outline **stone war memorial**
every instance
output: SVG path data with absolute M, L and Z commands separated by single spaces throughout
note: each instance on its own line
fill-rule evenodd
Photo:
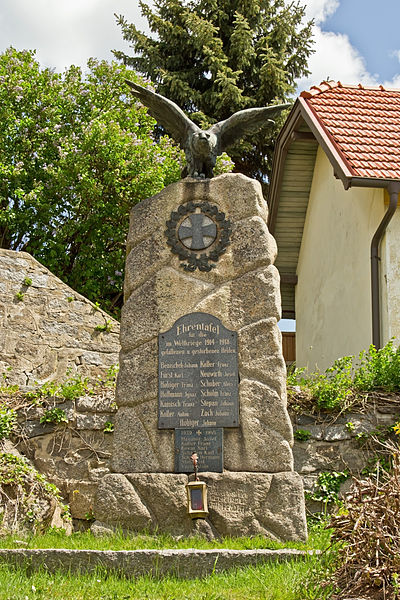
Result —
M 185 148 L 188 162 L 188 176 L 132 208 L 127 247 L 124 304 L 122 311 L 120 369 L 116 392 L 117 410 L 111 473 L 104 476 L 99 486 L 94 509 L 97 528 L 121 527 L 130 531 L 155 530 L 175 535 L 190 535 L 199 531 L 209 537 L 264 535 L 276 540 L 304 540 L 307 536 L 302 479 L 293 469 L 293 431 L 286 408 L 286 372 L 277 322 L 280 317 L 279 275 L 274 265 L 277 247 L 267 228 L 267 207 L 259 183 L 238 173 L 211 177 L 216 155 L 247 127 L 259 128 L 273 108 L 244 110 L 203 133 L 171 102 L 141 88 L 135 92 L 154 115 Z M 167 101 L 168 124 L 158 103 Z M 206 483 L 208 507 L 201 493 Z M 214 146 L 207 153 L 204 149 L 214 138 Z M 191 512 L 187 507 L 191 492 Z M 189 481 L 196 484 L 187 491 Z M 198 483 L 192 471 L 198 471 Z M 236 132 L 228 131 L 232 123 Z

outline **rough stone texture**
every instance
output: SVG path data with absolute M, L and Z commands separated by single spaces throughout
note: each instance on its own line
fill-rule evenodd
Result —
M 113 391 L 110 390 L 98 396 L 84 396 L 74 401 L 66 402 L 55 398 L 49 399 L 45 405 L 22 407 L 18 412 L 18 449 L 30 459 L 35 468 L 59 488 L 65 501 L 69 504 L 73 519 L 87 520 L 93 511 L 94 499 L 98 484 L 102 477 L 109 473 L 112 451 L 112 433 L 103 432 L 105 423 L 114 421 L 115 406 Z M 57 425 L 39 422 L 46 410 L 53 407 L 64 408 L 69 423 Z
M 113 397 L 112 393 L 99 397 L 85 396 L 69 403 L 54 400 L 54 406 L 65 406 L 69 416 L 68 425 L 40 424 L 45 407 L 33 406 L 29 409 L 23 408 L 18 411 L 22 436 L 17 448 L 30 459 L 36 468 L 61 489 L 64 499 L 70 505 L 72 517 L 87 522 L 87 517 L 93 513 L 98 518 L 95 502 L 96 493 L 100 480 L 112 470 L 131 474 L 134 463 L 131 454 L 131 446 L 142 440 L 142 455 L 147 444 L 148 467 L 157 473 L 173 470 L 173 454 L 171 450 L 172 431 L 156 432 L 154 416 L 150 435 L 138 429 L 137 409 L 144 410 L 151 406 L 151 402 L 135 407 L 123 407 L 114 415 Z M 306 491 L 313 492 L 320 472 L 350 470 L 356 477 L 366 465 L 369 457 L 367 450 L 361 447 L 355 437 L 359 433 L 372 431 L 382 425 L 391 425 L 400 420 L 400 412 L 391 405 L 384 412 L 382 408 L 364 413 L 351 413 L 339 416 L 292 415 L 294 430 L 301 429 L 311 432 L 310 439 L 305 442 L 295 441 L 293 449 L 295 471 L 299 473 Z M 273 465 L 275 444 L 279 442 L 279 431 L 266 433 L 271 441 L 264 447 L 255 440 L 249 453 L 239 431 L 226 429 L 224 433 L 225 465 L 228 473 L 231 469 L 231 456 L 233 464 L 241 463 L 243 472 L 266 461 Z M 275 392 L 259 382 L 243 380 L 241 386 L 255 386 L 254 403 L 264 405 L 265 414 L 255 427 L 267 427 L 270 411 L 280 410 L 280 404 L 274 405 Z M 118 427 L 115 434 L 96 429 L 77 430 L 75 425 L 80 415 L 94 415 L 103 416 L 108 405 L 107 421 L 120 417 L 123 425 Z M 120 453 L 118 457 L 112 457 L 112 439 L 119 436 Z M 291 460 L 284 436 L 280 438 L 283 445 L 281 456 L 285 455 L 290 470 Z M 306 506 L 309 511 L 321 510 L 321 504 L 307 501 Z M 353 423 L 355 428 L 350 434 L 346 425 L 347 421 Z M 342 485 L 342 494 L 349 487 L 349 480 Z M 246 414 L 247 409 L 245 401 L 242 405 L 242 417 Z M 3 451 L 14 452 L 10 444 Z M 285 419 L 281 419 L 280 426 L 286 428 Z M 104 524 L 98 526 L 104 529 L 110 526 Z M 157 401 L 153 398 L 153 409 Z M 252 406 L 248 406 L 251 417 Z
M 268 468 L 268 472 L 293 471 L 292 442 L 292 426 L 288 415 L 277 393 L 259 382 L 243 379 L 239 385 L 240 403 L 240 415 L 241 427 L 236 429 L 224 429 L 224 438 L 225 468 L 232 471 L 258 471 L 262 472 Z
M 140 472 L 174 472 L 174 434 L 172 430 L 157 430 L 158 400 L 156 399 L 140 404 L 134 408 L 128 407 L 121 407 L 116 415 L 114 438 L 114 449 L 112 461 L 112 470 L 121 473 Z
M 240 175 L 230 174 L 203 181 L 187 179 L 172 185 L 132 209 L 128 241 L 124 292 L 125 298 L 121 322 L 121 354 L 116 396 L 119 410 L 116 418 L 112 467 L 117 474 L 124 474 L 134 488 L 131 506 L 136 506 L 138 495 L 161 531 L 175 531 L 178 526 L 186 534 L 186 497 L 181 496 L 175 509 L 157 514 L 158 505 L 170 506 L 171 498 L 151 483 L 169 477 L 167 490 L 178 486 L 180 476 L 174 475 L 174 432 L 158 430 L 158 334 L 170 329 L 178 318 L 193 312 L 206 312 L 219 318 L 225 327 L 238 333 L 238 345 L 240 428 L 224 431 L 224 469 L 230 471 L 229 482 L 252 481 L 257 488 L 254 493 L 262 496 L 265 519 L 255 507 L 252 493 L 248 497 L 247 518 L 233 526 L 228 517 L 220 516 L 217 529 L 220 534 L 247 535 L 264 532 L 281 539 L 303 539 L 306 535 L 303 495 L 299 492 L 302 482 L 293 474 L 292 429 L 286 406 L 286 373 L 277 321 L 280 317 L 279 276 L 273 264 L 277 254 L 276 244 L 266 225 L 267 208 L 258 183 Z M 164 232 L 172 211 L 188 201 L 209 201 L 231 220 L 232 230 L 229 246 L 210 271 L 184 272 L 177 256 L 169 250 Z M 282 526 L 272 527 L 274 509 L 271 502 L 275 502 L 279 522 L 280 506 L 285 506 L 288 515 Z M 100 522 L 110 523 L 109 511 L 98 512 L 98 505 L 107 506 L 100 493 L 95 508 L 96 517 Z M 280 485 L 288 503 L 281 502 L 273 490 Z M 126 515 L 120 524 L 137 528 Z M 264 478 L 264 488 L 251 477 L 250 470 L 260 482 Z M 105 477 L 114 485 L 120 481 Z M 159 503 L 153 499 L 160 492 Z M 146 486 L 140 487 L 145 476 Z M 150 487 L 152 496 L 147 499 Z
M 124 324 L 121 330 L 121 340 L 122 354 L 155 338 L 159 332 L 169 329 L 178 318 L 192 311 L 193 304 L 198 301 L 206 295 L 211 286 L 201 281 L 197 281 L 193 277 L 169 267 L 166 267 L 160 271 L 151 279 L 135 290 L 127 300 L 122 310 L 121 320 Z
M 201 478 L 208 486 L 209 519 L 217 531 L 222 534 L 235 536 L 248 535 L 264 535 L 271 539 L 282 540 L 293 540 L 306 539 L 307 535 L 302 481 L 298 474 L 284 472 L 272 474 L 268 473 L 240 473 L 226 472 L 222 474 L 212 473 L 204 473 Z
M 157 338 L 153 338 L 152 340 L 129 352 L 121 354 L 120 363 L 120 371 L 118 377 L 118 386 L 116 390 L 116 399 L 119 406 L 134 406 L 144 401 L 156 398 L 158 394 L 158 342 Z
M 296 473 L 240 473 L 226 471 L 222 474 L 212 473 L 201 473 L 200 478 L 208 484 L 209 525 L 208 536 L 226 535 L 230 536 L 255 535 L 264 535 L 271 539 L 280 540 L 297 540 L 306 538 L 306 527 L 302 481 Z M 176 535 L 188 535 L 199 529 L 187 513 L 186 483 L 189 479 L 186 475 L 161 473 L 129 473 L 124 475 L 120 474 L 110 474 L 104 477 L 97 490 L 95 516 L 101 522 L 135 531 L 146 529 L 163 531 Z
M 83 572 L 94 572 L 100 567 L 110 572 L 114 572 L 127 577 L 136 577 L 150 575 L 156 577 L 162 577 L 168 575 L 187 579 L 202 577 L 234 568 L 240 568 L 257 565 L 267 562 L 279 562 L 304 559 L 308 555 L 313 555 L 313 551 L 301 551 L 292 549 L 270 550 L 265 549 L 251 550 L 228 550 L 224 549 L 206 550 L 181 549 L 159 550 L 108 551 L 88 550 L 45 549 L 0 549 L 0 563 L 4 563 L 21 566 L 28 566 L 35 570 L 43 568 L 50 572 L 60 571 Z M 103 533 L 109 533 L 108 529 L 102 525 Z
M 169 330 L 177 319 L 190 312 L 207 312 L 220 318 L 225 327 L 239 332 L 239 378 L 254 380 L 255 385 L 240 385 L 241 426 L 236 432 L 226 432 L 225 467 L 235 471 L 253 470 L 263 472 L 292 471 L 293 465 L 291 453 L 292 435 L 290 423 L 286 410 L 285 383 L 285 366 L 282 355 L 280 333 L 276 323 L 280 316 L 279 277 L 273 264 L 276 254 L 276 245 L 266 226 L 266 207 L 259 184 L 240 175 L 229 174 L 205 181 L 184 180 L 170 186 L 154 197 L 134 207 L 131 214 L 125 286 L 125 305 L 122 312 L 120 371 L 117 384 L 117 404 L 126 411 L 116 421 L 113 468 L 120 472 L 173 471 L 173 436 L 157 430 L 158 359 L 157 352 L 158 333 Z M 233 223 L 231 243 L 210 272 L 187 273 L 180 267 L 178 258 L 169 251 L 164 234 L 167 221 L 180 204 L 192 200 L 207 200 L 218 206 Z
M 224 322 L 229 322 L 232 328 L 236 330 L 263 319 L 268 315 L 276 320 L 280 319 L 281 310 L 279 284 L 279 274 L 275 266 L 271 265 L 269 267 L 247 273 L 219 287 L 196 305 L 195 310 L 202 312 L 210 312 Z
M 75 292 L 27 253 L 0 249 L 0 287 L 1 293 L 0 316 L 0 374 L 4 372 L 7 376 L 7 383 L 27 387 L 50 380 L 64 379 L 68 371 L 71 375 L 78 373 L 84 376 L 92 376 L 103 375 L 110 366 L 118 362 L 119 343 L 118 338 L 120 324 L 101 310 L 97 309 L 93 303 Z M 107 319 L 112 322 L 111 332 L 96 332 L 96 326 L 104 324 Z M 31 285 L 23 284 L 26 278 L 33 280 Z M 22 301 L 17 298 L 18 292 L 23 294 Z
M 2 481 L 0 488 L 0 535 L 8 535 L 17 533 L 30 534 L 52 527 L 63 529 L 69 534 L 72 530 L 71 522 L 63 517 L 64 509 L 58 498 L 53 495 L 40 486 L 35 484 L 35 478 L 40 475 L 31 463 L 25 459 L 11 441 L 2 439 L 0 443 L 0 452 L 12 455 L 24 460 L 31 468 L 29 475 L 20 472 L 21 481 L 17 482 L 12 479 L 8 482 Z M 3 472 L 5 466 L 3 462 L 2 467 Z
M 295 440 L 293 450 L 295 471 L 300 474 L 306 492 L 314 492 L 316 489 L 318 477 L 323 472 L 341 472 L 347 470 L 349 474 L 358 477 L 360 473 L 368 464 L 368 460 L 373 458 L 374 452 L 369 452 L 368 447 L 358 443 L 356 435 L 364 433 L 370 434 L 380 427 L 390 426 L 400 420 L 400 397 L 397 404 L 393 402 L 386 408 L 381 406 L 371 407 L 368 411 L 361 413 L 352 412 L 337 416 L 329 414 L 311 415 L 291 415 L 294 432 L 301 430 L 309 433 L 309 439 L 305 441 Z M 321 504 L 311 501 L 307 501 L 307 509 L 312 512 L 322 510 Z M 341 493 L 345 494 L 349 487 L 351 480 L 346 480 L 341 487 Z M 352 423 L 351 428 L 347 427 L 346 423 Z

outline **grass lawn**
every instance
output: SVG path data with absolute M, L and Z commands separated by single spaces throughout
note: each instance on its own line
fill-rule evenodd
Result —
M 254 599 L 277 600 L 323 600 L 329 596 L 318 584 L 332 560 L 333 556 L 329 553 L 320 557 L 307 557 L 303 560 L 234 570 L 197 579 L 185 580 L 169 577 L 158 579 L 149 576 L 135 579 L 128 579 L 100 569 L 94 574 L 80 575 L 65 573 L 52 574 L 42 570 L 36 572 L 0 565 L 0 600 L 110 600 L 151 599 L 176 600 L 186 599 L 201 600 L 241 600 Z M 24 538 L 16 536 L 0 538 L 0 548 L 69 548 L 115 550 L 150 548 L 215 548 L 219 547 L 241 549 L 288 547 L 302 549 L 325 549 L 329 542 L 329 532 L 316 528 L 311 531 L 308 544 L 278 544 L 259 536 L 252 538 L 230 538 L 217 542 L 209 542 L 196 538 L 178 540 L 165 536 L 125 536 L 121 534 L 108 537 L 95 537 L 89 533 L 77 533 L 68 537 L 60 532 L 51 532 L 42 536 Z

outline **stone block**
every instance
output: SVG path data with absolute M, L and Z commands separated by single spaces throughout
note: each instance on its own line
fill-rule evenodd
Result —
M 88 395 L 79 397 L 76 401 L 76 410 L 81 412 L 98 413 L 114 413 L 116 409 L 113 391 L 111 389 L 109 394 L 98 396 L 92 396 Z
M 98 487 L 94 507 L 94 513 L 97 520 L 113 525 L 118 525 L 132 530 L 139 531 L 150 528 L 152 523 L 152 518 L 151 514 L 141 499 L 134 487 L 124 475 L 120 474 L 109 474 L 104 477 Z
M 307 534 L 302 482 L 297 473 L 239 473 L 230 472 L 221 474 L 209 473 L 201 475 L 208 486 L 210 520 L 220 535 L 236 536 L 249 535 L 264 535 L 271 539 L 282 540 L 306 540 Z
M 76 426 L 77 430 L 103 430 L 107 422 L 114 420 L 111 416 L 107 414 L 76 414 Z
M 211 285 L 198 281 L 192 277 L 178 272 L 171 268 L 164 268 L 144 284 L 134 291 L 125 304 L 122 310 L 121 329 L 121 344 L 123 351 L 127 352 L 146 342 L 158 336 L 159 332 L 168 330 L 178 318 L 192 311 L 196 303 L 210 291 Z
M 50 281 L 49 275 L 47 274 L 32 273 L 31 275 L 32 283 L 32 287 L 37 288 L 54 289 L 55 287 L 55 283 Z
M 119 473 L 138 472 L 174 472 L 174 435 L 172 430 L 157 430 L 158 403 L 157 398 L 134 407 L 122 407 L 118 410 L 115 420 L 115 427 L 113 439 L 114 444 L 112 462 L 112 470 Z
M 224 174 L 210 180 L 201 181 L 189 178 L 170 185 L 158 194 L 141 202 L 132 209 L 131 213 L 129 233 L 127 242 L 128 254 L 133 247 L 146 238 L 151 236 L 156 230 L 165 230 L 165 223 L 169 218 L 172 211 L 176 210 L 178 206 L 191 200 L 196 202 L 203 201 L 218 205 L 220 210 L 227 213 L 229 218 L 236 222 L 255 215 L 261 217 L 266 223 L 268 215 L 268 208 L 262 194 L 261 184 L 240 174 Z
M 210 473 L 202 473 L 200 478 L 208 484 L 209 521 L 212 528 L 220 536 L 265 535 L 271 539 L 297 541 L 306 539 L 307 535 L 302 483 L 300 477 L 295 473 L 243 473 L 226 472 L 222 474 Z M 97 519 L 108 524 L 136 531 L 148 529 L 175 535 L 188 535 L 192 530 L 192 521 L 187 512 L 186 475 L 159 473 L 129 473 L 125 475 L 115 474 L 106 475 L 99 485 L 94 510 Z
M 174 535 L 182 535 L 190 533 L 192 526 L 191 519 L 187 513 L 187 495 L 186 490 L 187 476 L 182 474 L 177 474 L 159 473 L 161 474 L 147 473 L 140 474 L 134 473 L 126 474 L 127 479 L 134 488 L 144 505 L 152 516 L 151 530 L 157 529 L 161 528 L 164 532 Z
M 116 391 L 116 400 L 119 406 L 133 406 L 146 400 L 157 397 L 158 393 L 158 338 L 152 340 L 142 345 L 127 353 L 121 353 L 120 362 L 120 370 L 118 375 Z
M 224 429 L 224 468 L 230 471 L 243 471 L 266 472 L 272 473 L 293 470 L 293 460 L 291 446 L 293 440 L 291 423 L 282 400 L 275 391 L 256 381 L 242 380 L 239 387 L 240 405 L 240 428 Z
M 239 351 L 239 370 L 242 377 L 258 380 L 277 392 L 281 397 L 286 398 L 286 368 L 281 349 L 281 335 L 275 319 L 265 319 L 247 327 L 239 331 L 238 339 Z
M 157 271 L 171 261 L 171 252 L 169 247 L 166 243 L 166 239 L 164 233 L 164 229 L 157 229 L 153 235 L 134 246 L 127 257 L 125 267 L 125 276 L 124 289 L 125 297 L 128 298 L 134 289 L 141 285 Z
M 54 431 L 57 426 L 56 424 L 48 423 L 42 423 L 38 420 L 30 420 L 24 424 L 22 429 L 23 435 L 28 438 L 32 438 L 50 433 Z
M 354 473 L 358 472 L 366 465 L 367 457 L 365 450 L 359 448 L 355 442 L 351 440 L 344 440 L 346 441 L 329 443 L 323 441 L 307 442 L 300 443 L 295 440 L 294 451 L 294 467 L 295 471 L 303 475 L 326 471 L 341 471 L 348 469 Z
M 285 562 L 302 559 L 319 551 L 305 551 L 290 549 L 271 550 L 267 549 L 245 550 L 215 549 L 211 550 L 177 549 L 160 550 L 156 549 L 117 551 L 108 550 L 26 549 L 0 549 L 0 563 L 26 568 L 27 563 L 33 571 L 44 570 L 51 573 L 62 571 L 71 574 L 86 572 L 96 575 L 99 568 L 103 571 L 116 573 L 133 581 L 136 577 L 151 576 L 157 579 L 167 576 L 184 579 L 194 579 L 211 575 L 231 569 L 239 569 L 269 563 Z M 100 536 L 112 534 L 114 529 L 97 520 L 91 527 L 92 534 Z M 347 600 L 366 600 L 360 598 Z
M 258 216 L 255 216 L 244 220 L 237 222 L 233 231 L 231 241 L 232 248 L 234 249 L 234 261 L 235 273 L 239 274 L 254 270 L 256 268 L 272 264 L 275 260 L 277 253 L 277 248 L 275 240 L 269 232 L 265 220 Z
M 212 314 L 220 319 L 227 328 L 237 330 L 261 320 L 265 319 L 266 315 L 279 321 L 281 312 L 279 285 L 279 274 L 275 266 L 271 265 L 269 267 L 247 273 L 225 284 L 218 287 L 197 304 L 194 310 Z
M 348 440 L 352 437 L 350 432 L 345 426 L 338 424 L 333 424 L 326 427 L 324 431 L 324 439 L 330 442 L 342 440 Z

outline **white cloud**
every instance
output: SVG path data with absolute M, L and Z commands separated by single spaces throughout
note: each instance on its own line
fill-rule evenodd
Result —
M 111 50 L 116 48 L 128 51 L 128 45 L 123 42 L 121 32 L 115 21 L 114 13 L 123 14 L 129 22 L 134 22 L 141 29 L 147 29 L 146 20 L 141 16 L 138 3 L 131 0 L 56 0 L 1 0 L 0 11 L 0 37 L 2 44 L 0 51 L 11 45 L 19 49 L 37 49 L 37 57 L 44 66 L 48 66 L 60 71 L 73 64 L 85 67 L 88 58 L 93 56 L 102 59 L 112 59 Z
M 359 53 L 351 44 L 347 35 L 332 33 L 334 32 L 323 32 L 318 26 L 314 27 L 315 53 L 309 58 L 309 70 L 312 72 L 310 77 L 301 79 L 298 83 L 298 87 L 299 91 L 309 88 L 311 85 L 315 85 L 326 79 L 339 80 L 343 83 L 351 84 L 362 83 L 368 85 L 374 85 L 378 82 L 376 76 L 370 74 L 366 67 L 365 61 Z
M 307 78 L 303 78 L 298 81 L 298 92 L 309 88 L 313 85 L 317 85 L 328 78 L 332 80 L 339 80 L 344 84 L 352 84 L 377 85 L 381 83 L 387 87 L 400 87 L 400 74 L 396 75 L 391 81 L 381 82 L 378 75 L 370 73 L 367 68 L 365 59 L 351 43 L 347 35 L 322 30 L 320 25 L 337 10 L 340 4 L 339 0 L 300 0 L 306 8 L 306 19 L 314 18 L 316 24 L 313 26 L 314 46 L 315 53 L 309 57 L 309 68 L 311 75 Z M 393 53 L 400 60 L 400 50 Z
M 121 31 L 115 21 L 114 13 L 125 15 L 128 22 L 134 22 L 142 31 L 149 32 L 146 19 L 142 17 L 137 0 L 0 0 L 0 37 L 2 41 L 1 52 L 11 45 L 19 49 L 37 49 L 37 57 L 42 64 L 60 71 L 72 64 L 85 68 L 88 57 L 112 60 L 111 49 L 121 49 L 128 53 L 133 52 L 122 39 Z M 299 91 L 319 83 L 328 77 L 347 83 L 357 83 L 372 84 L 381 83 L 376 76 L 368 72 L 364 59 L 352 45 L 346 35 L 322 31 L 322 23 L 338 9 L 341 0 L 300 0 L 306 9 L 306 19 L 314 18 L 317 24 L 314 26 L 315 52 L 310 58 L 309 65 L 311 76 L 298 81 Z M 400 87 L 400 68 L 399 75 L 395 76 L 392 81 L 383 83 L 389 87 Z M 400 59 L 400 50 L 394 53 Z
M 324 21 L 336 11 L 339 6 L 339 0 L 300 0 L 300 4 L 306 7 L 306 16 L 307 20 L 314 19 L 316 23 L 320 23 Z

